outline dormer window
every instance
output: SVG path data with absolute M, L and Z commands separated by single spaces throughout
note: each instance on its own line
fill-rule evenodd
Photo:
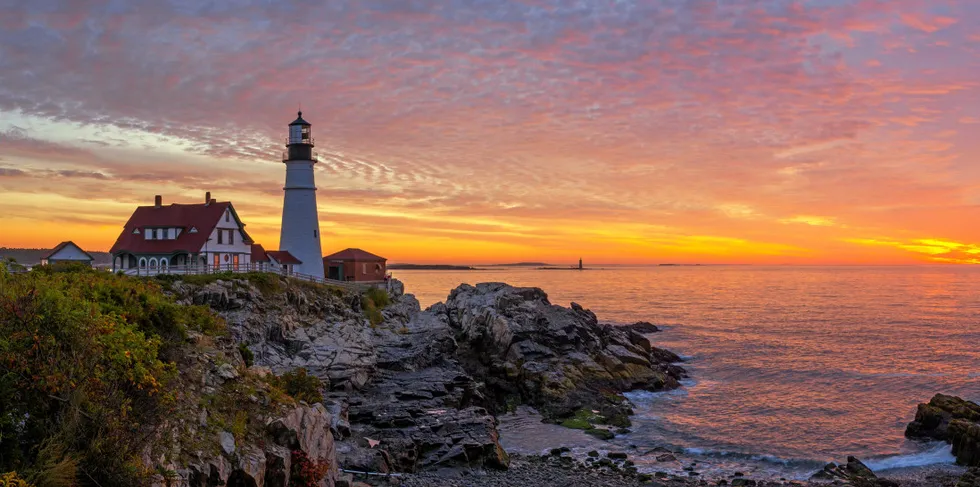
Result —
M 140 230 L 137 228 L 133 230 L 133 234 L 137 235 L 141 234 Z
M 191 230 L 190 228 L 189 233 L 194 234 L 194 233 L 198 233 L 198 229 L 197 231 L 196 227 L 191 227 Z

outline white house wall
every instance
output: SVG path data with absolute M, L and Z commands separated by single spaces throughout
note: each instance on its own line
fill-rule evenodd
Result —
M 52 255 L 47 259 L 50 261 L 82 261 L 87 262 L 91 260 L 89 256 L 73 245 L 67 245 L 56 253 Z
M 244 265 L 250 263 L 251 245 L 246 243 L 241 227 L 238 223 L 233 214 L 226 223 L 226 216 L 222 215 L 217 225 L 210 235 L 210 241 L 199 251 L 203 255 L 206 251 L 207 265 L 213 264 L 213 255 L 218 254 L 221 266 L 233 264 L 233 254 L 239 254 L 239 264 Z M 227 230 L 234 230 L 234 244 L 228 244 L 227 242 Z M 218 231 L 225 231 L 225 243 L 218 244 Z M 224 260 L 225 255 L 229 255 L 228 261 Z

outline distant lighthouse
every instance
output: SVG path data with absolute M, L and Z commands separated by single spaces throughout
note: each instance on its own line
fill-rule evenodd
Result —
M 313 152 L 314 142 L 311 132 L 311 125 L 303 119 L 301 110 L 296 120 L 289 124 L 289 133 L 287 143 L 287 151 L 284 155 L 283 162 L 286 166 L 286 173 L 280 243 L 280 250 L 287 251 L 302 263 L 295 266 L 293 271 L 322 278 L 324 274 L 322 258 L 314 176 L 314 167 L 317 162 L 317 155 Z

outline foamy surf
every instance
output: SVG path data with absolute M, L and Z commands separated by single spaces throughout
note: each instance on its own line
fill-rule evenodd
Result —
M 955 458 L 951 451 L 951 445 L 937 442 L 927 450 L 916 453 L 889 456 L 878 458 L 870 458 L 863 462 L 873 471 L 878 472 L 902 468 L 919 467 L 940 464 L 951 464 L 955 462 Z

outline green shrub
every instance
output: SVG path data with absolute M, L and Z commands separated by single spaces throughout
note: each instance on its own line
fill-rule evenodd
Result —
M 145 477 L 150 471 L 139 459 L 155 426 L 175 410 L 177 404 L 176 367 L 166 356 L 184 346 L 184 338 L 188 329 L 212 332 L 221 329 L 221 323 L 203 307 L 178 306 L 153 281 L 126 277 L 84 268 L 45 266 L 37 272 L 13 275 L 0 271 L 0 463 L 0 472 L 18 470 L 23 478 L 39 486 L 100 485 L 104 487 L 148 484 Z
M 365 295 L 375 304 L 378 309 L 383 309 L 392 303 L 389 295 L 386 290 L 372 287 L 366 291 Z
M 254 363 L 254 353 L 251 351 L 246 343 L 241 343 L 238 345 L 238 349 L 242 357 L 246 367 L 251 367 Z
M 374 302 L 369 296 L 364 295 L 361 300 L 362 309 L 369 321 L 372 328 L 376 327 L 383 322 L 383 315 Z
M 305 368 L 297 368 L 271 380 L 272 384 L 280 388 L 295 399 L 312 404 L 322 402 L 323 382 L 317 377 L 309 374 Z

